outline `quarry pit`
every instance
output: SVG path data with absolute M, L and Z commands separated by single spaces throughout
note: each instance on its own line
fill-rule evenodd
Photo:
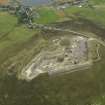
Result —
M 70 73 L 83 70 L 88 70 L 92 65 L 94 60 L 92 59 L 93 53 L 94 52 L 96 53 L 95 55 L 97 56 L 98 55 L 97 52 L 96 51 L 92 51 L 91 52 L 92 43 L 90 44 L 89 38 L 83 36 L 79 36 L 69 35 L 71 36 L 66 35 L 65 36 L 61 36 L 54 38 L 51 39 L 50 44 L 50 48 L 41 50 L 29 64 L 22 70 L 20 75 L 19 76 L 20 79 L 31 80 L 35 78 L 41 74 L 46 73 L 50 74 L 49 75 L 49 76 L 56 75 L 60 75 L 68 73 Z M 95 57 L 95 59 L 97 59 L 99 58 Z M 95 48 L 98 49 L 98 47 Z M 97 47 L 97 44 L 96 45 Z

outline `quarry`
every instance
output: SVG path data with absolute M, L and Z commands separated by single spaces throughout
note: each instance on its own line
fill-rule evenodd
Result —
M 0 105 L 104 105 L 105 103 L 105 8 L 105 0 L 0 0 Z
M 54 39 L 54 38 L 51 40 L 50 45 L 50 49 L 43 49 L 40 53 L 36 55 L 34 59 L 22 70 L 20 75 L 19 76 L 20 79 L 31 80 L 37 77 L 41 74 L 46 73 L 48 73 L 49 76 L 60 75 L 67 74 L 65 73 L 70 73 L 83 70 L 89 70 L 87 69 L 91 68 L 92 64 L 94 61 L 92 58 L 93 51 L 90 50 L 94 47 L 92 47 L 92 43 L 90 44 L 89 40 L 90 39 L 82 36 L 74 36 L 72 35 L 68 36 L 64 35 L 66 36 L 60 36 Z M 97 52 L 93 53 L 97 56 Z M 98 49 L 98 47 L 94 48 L 97 49 Z M 94 59 L 98 59 L 97 57 Z

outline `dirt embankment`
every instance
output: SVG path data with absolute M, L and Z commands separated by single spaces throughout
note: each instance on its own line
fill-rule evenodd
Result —
M 53 24 L 51 24 L 57 27 L 60 27 L 61 29 L 61 27 L 65 29 L 71 29 L 77 31 L 81 31 L 79 30 L 84 31 L 91 32 L 101 37 L 102 37 L 102 40 L 104 38 L 105 40 L 105 26 L 103 26 L 100 24 L 95 23 L 89 20 L 81 18 L 80 16 L 79 18 L 75 19 L 68 21 L 70 20 L 62 22 L 58 23 L 60 22 Z

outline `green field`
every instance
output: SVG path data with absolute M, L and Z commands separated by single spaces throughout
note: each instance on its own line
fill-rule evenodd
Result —
M 6 12 L 3 13 L 2 11 L 0 14 L 0 34 L 1 32 L 0 37 L 0 50 L 3 49 L 4 49 L 11 46 L 11 47 L 15 45 L 16 44 L 21 44 L 28 40 L 33 36 L 34 36 L 36 32 L 32 30 L 27 29 L 24 25 L 19 25 L 21 26 L 17 25 L 17 19 L 16 17 L 11 15 Z
M 66 18 L 67 18 L 63 10 L 59 10 L 55 7 L 51 6 L 53 7 L 47 7 L 43 6 L 37 9 L 35 9 L 35 13 L 36 12 L 38 16 L 35 17 L 34 22 L 42 24 L 49 24 L 54 23 L 58 21 L 62 21 Z
M 89 0 L 89 2 L 96 5 L 100 5 L 105 4 L 105 0 Z
M 105 25 L 105 13 L 104 15 L 105 10 L 101 9 L 94 8 L 94 9 L 87 7 L 81 7 L 83 8 L 75 7 L 72 7 L 65 9 L 65 13 L 69 16 L 74 16 L 74 18 L 82 17 L 86 19 L 90 20 L 98 24 L 100 24 Z
M 43 7 L 45 8 L 41 8 L 37 11 L 39 14 L 39 18 L 34 20 L 36 21 L 34 22 L 40 23 L 44 23 L 42 24 L 54 22 L 59 19 L 59 18 L 56 13 L 53 9 L 47 8 Z
M 14 16 L 9 15 L 7 12 L 0 12 L 0 34 L 2 35 L 8 33 L 14 29 L 14 28 L 17 23 L 17 18 Z

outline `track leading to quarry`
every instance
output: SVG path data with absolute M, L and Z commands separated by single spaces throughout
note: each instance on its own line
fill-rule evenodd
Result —
M 75 35 L 82 36 L 89 38 L 91 38 L 88 40 L 95 40 L 96 41 L 105 47 L 105 42 L 101 40 L 98 38 L 94 38 L 90 37 L 87 35 L 83 33 L 77 32 L 69 29 L 65 29 L 59 28 L 48 26 L 41 24 L 33 23 L 35 24 L 31 24 L 30 28 L 31 27 L 36 29 L 37 28 L 44 30 L 54 31 L 67 32 L 68 32 Z

